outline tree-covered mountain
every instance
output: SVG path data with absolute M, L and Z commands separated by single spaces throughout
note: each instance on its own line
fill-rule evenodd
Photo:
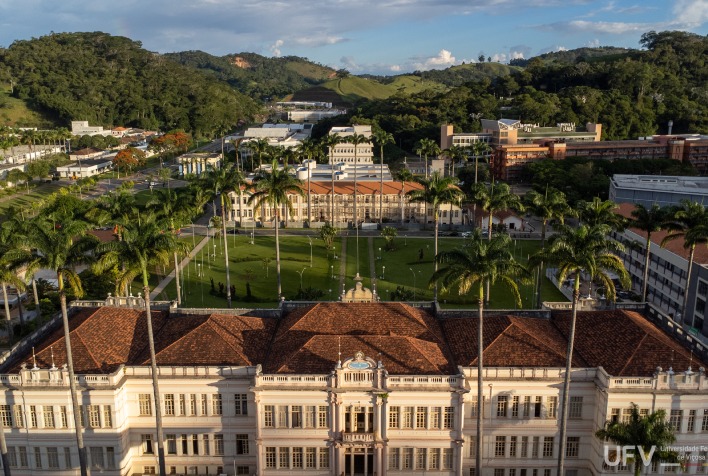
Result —
M 233 129 L 238 123 L 253 117 L 261 109 L 256 102 L 223 82 L 157 54 L 143 49 L 140 43 L 124 37 L 113 36 L 100 32 L 52 34 L 27 41 L 16 41 L 6 49 L 0 50 L 0 68 L 14 85 L 13 96 L 26 100 L 32 107 L 52 113 L 64 125 L 73 120 L 89 120 L 92 124 L 108 126 L 121 125 L 163 130 L 182 129 L 193 132 L 196 136 L 210 136 Z
M 201 51 L 187 51 L 183 52 L 166 54 L 165 56 L 186 66 L 198 69 L 229 84 L 237 90 L 251 97 L 263 100 L 270 100 L 283 97 L 303 89 L 322 83 L 335 76 L 336 72 L 332 69 L 312 62 L 304 58 L 290 56 L 269 58 L 253 53 L 241 53 L 217 57 Z
M 540 54 L 537 58 L 545 62 L 569 63 L 603 61 L 612 61 L 638 52 L 638 50 L 609 46 L 602 46 L 600 47 L 585 47 L 569 50 L 564 50 Z M 526 66 L 530 59 L 516 59 L 509 62 L 516 66 Z

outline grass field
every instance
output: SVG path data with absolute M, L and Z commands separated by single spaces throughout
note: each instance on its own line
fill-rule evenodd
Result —
M 334 258 L 335 253 L 340 256 L 343 239 L 347 241 L 345 290 L 353 287 L 357 270 L 355 238 L 351 236 L 337 239 L 334 252 L 326 250 L 322 241 L 316 238 L 312 238 L 312 267 L 310 267 L 310 243 L 306 236 L 281 236 L 281 254 L 282 288 L 286 299 L 294 299 L 301 287 L 323 290 L 322 300 L 337 300 L 341 292 L 339 273 L 341 261 Z M 365 287 L 371 288 L 371 262 L 373 258 L 375 273 L 379 277 L 377 288 L 380 298 L 385 301 L 390 299 L 390 292 L 400 286 L 414 290 L 416 300 L 432 300 L 433 292 L 427 285 L 433 270 L 433 238 L 415 238 L 400 236 L 397 240 L 397 250 L 390 252 L 383 251 L 384 241 L 381 237 L 373 237 L 373 257 L 370 253 L 369 238 L 363 237 L 359 239 L 359 270 Z M 277 304 L 277 288 L 274 237 L 257 237 L 252 245 L 247 235 L 228 235 L 231 284 L 235 287 L 234 307 L 271 307 Z M 212 238 L 184 270 L 181 282 L 184 294 L 183 307 L 226 307 L 225 297 L 212 294 L 211 279 L 218 294 L 219 283 L 226 284 L 225 276 L 222 238 Z M 443 307 L 476 307 L 475 293 L 460 297 L 455 289 L 447 293 L 440 293 L 439 301 Z M 492 287 L 490 307 L 512 309 L 516 307 L 508 291 L 498 284 Z M 538 249 L 539 242 L 518 241 L 512 251 L 524 263 L 528 255 Z M 565 301 L 565 297 L 545 278 L 542 284 L 543 300 Z M 452 249 L 463 244 L 462 238 L 440 238 L 440 250 Z M 524 307 L 532 307 L 533 285 L 520 286 Z M 174 299 L 176 295 L 175 282 L 170 282 L 160 299 Z M 247 282 L 250 286 L 251 298 L 247 298 Z M 424 259 L 418 259 L 422 248 Z
M 32 203 L 46 199 L 50 194 L 59 190 L 63 186 L 56 182 L 44 183 L 36 185 L 31 185 L 28 192 L 22 185 L 15 190 L 14 188 L 8 189 L 11 195 L 0 196 L 0 215 L 4 214 L 7 209 L 12 207 L 16 207 L 23 210 L 29 210 Z

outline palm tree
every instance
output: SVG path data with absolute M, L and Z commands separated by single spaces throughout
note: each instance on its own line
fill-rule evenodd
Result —
M 476 437 L 476 474 L 481 474 L 483 409 L 483 318 L 485 283 L 500 281 L 507 287 L 519 306 L 521 305 L 521 297 L 519 291 L 519 282 L 527 279 L 528 273 L 523 266 L 516 262 L 509 250 L 511 242 L 509 235 L 497 235 L 489 240 L 484 240 L 479 229 L 476 229 L 464 248 L 450 251 L 444 251 L 436 256 L 436 263 L 446 265 L 434 273 L 430 282 L 431 286 L 437 286 L 438 281 L 445 290 L 457 286 L 459 294 L 467 294 L 476 286 L 478 300 L 477 377 L 477 399 L 478 403 Z
M 473 143 L 470 147 L 471 152 L 474 156 L 475 162 L 475 184 L 479 183 L 478 182 L 478 166 L 479 158 L 488 155 L 492 150 L 488 143 L 482 141 L 478 141 Z
M 280 207 L 283 206 L 292 212 L 292 202 L 289 195 L 295 194 L 303 197 L 302 182 L 289 173 L 288 167 L 278 168 L 277 162 L 273 160 L 271 171 L 259 171 L 249 189 L 252 193 L 248 200 L 248 204 L 255 204 L 254 209 L 259 210 L 265 206 L 273 208 L 274 216 L 276 247 L 276 263 L 278 300 L 282 295 L 279 237 L 280 217 Z
M 402 185 L 402 188 L 400 198 L 401 220 L 401 225 L 403 225 L 405 220 L 404 213 L 404 197 L 406 196 L 405 187 L 406 182 L 412 182 L 414 178 L 413 174 L 408 168 L 404 167 L 398 171 L 396 175 L 396 179 L 400 181 Z
M 86 233 L 91 226 L 85 221 L 66 219 L 58 226 L 43 218 L 39 218 L 31 229 L 28 238 L 29 245 L 35 249 L 35 259 L 30 267 L 34 269 L 43 268 L 56 272 L 64 332 L 70 388 L 74 418 L 75 432 L 77 442 L 81 472 L 81 476 L 87 476 L 87 462 L 81 427 L 80 412 L 74 372 L 66 298 L 66 285 L 70 288 L 75 296 L 79 297 L 84 294 L 79 276 L 74 269 L 78 265 L 87 263 L 90 259 L 90 252 L 96 247 L 98 240 L 92 235 Z
M 383 225 L 383 192 L 384 160 L 384 146 L 390 143 L 393 143 L 394 139 L 393 135 L 382 129 L 376 129 L 373 134 L 376 143 L 380 149 L 380 189 L 379 212 L 379 223 L 382 228 Z
M 354 225 L 358 230 L 357 194 L 358 194 L 357 185 L 358 163 L 358 159 L 357 154 L 359 145 L 370 142 L 368 138 L 362 134 L 358 134 L 354 133 L 354 134 L 347 136 L 343 137 L 343 142 L 351 144 L 354 146 Z
M 464 150 L 461 146 L 453 145 L 448 148 L 443 150 L 442 149 L 442 154 L 449 158 L 451 162 L 451 166 L 449 176 L 455 176 L 454 170 L 456 161 L 459 163 L 466 159 L 466 155 Z
M 221 168 L 208 171 L 205 177 L 206 188 L 216 196 L 220 196 L 221 204 L 221 223 L 223 236 L 226 237 L 226 225 L 227 219 L 226 210 L 231 208 L 230 192 L 238 192 L 240 212 L 242 214 L 241 201 L 241 187 L 246 184 L 245 178 L 241 172 L 231 164 L 224 164 Z M 224 253 L 226 280 L 226 288 L 227 306 L 231 309 L 231 298 L 230 277 L 228 251 L 228 244 L 226 239 L 224 239 Z
M 618 207 L 616 203 L 610 200 L 603 201 L 598 197 L 594 197 L 592 201 L 578 201 L 577 206 L 578 212 L 581 223 L 591 226 L 602 224 L 607 224 L 614 230 L 618 230 L 624 228 L 624 218 L 616 213 Z
M 441 205 L 459 203 L 464 196 L 464 193 L 454 185 L 456 181 L 451 177 L 443 177 L 437 170 L 428 178 L 417 178 L 415 181 L 423 186 L 423 190 L 412 190 L 408 192 L 410 202 L 422 202 L 429 204 L 433 207 L 434 235 L 435 237 L 434 244 L 434 255 L 438 256 L 438 242 L 439 210 Z M 434 301 L 437 302 L 438 294 L 437 283 L 434 288 Z M 435 271 L 437 271 L 437 260 L 435 263 Z
M 635 210 L 631 211 L 632 218 L 629 224 L 633 227 L 643 231 L 647 234 L 646 243 L 645 259 L 642 290 L 642 302 L 646 302 L 650 257 L 651 233 L 660 231 L 663 227 L 667 218 L 667 209 L 655 204 L 649 209 L 640 204 L 635 204 Z
M 605 441 L 611 441 L 618 445 L 635 447 L 644 454 L 644 458 L 648 458 L 646 453 L 656 448 L 665 448 L 675 442 L 674 428 L 666 421 L 666 411 L 661 409 L 646 415 L 641 414 L 638 405 L 632 403 L 629 421 L 606 421 L 604 427 L 595 433 L 596 437 Z M 676 454 L 670 451 L 655 451 L 650 454 L 651 461 L 677 461 Z M 640 476 L 642 469 L 642 457 L 634 459 L 634 476 Z
M 330 133 L 322 138 L 321 143 L 322 146 L 328 148 L 329 159 L 329 163 L 331 167 L 331 210 L 330 221 L 334 226 L 335 220 L 335 189 L 334 185 L 335 179 L 335 166 L 333 156 L 334 148 L 342 142 L 342 137 L 338 135 Z
M 580 295 L 581 273 L 588 274 L 590 283 L 597 278 L 605 288 L 610 301 L 615 300 L 616 290 L 610 272 L 617 273 L 624 288 L 630 285 L 629 276 L 622 261 L 616 254 L 625 250 L 622 244 L 607 237 L 612 230 L 610 226 L 603 224 L 593 226 L 582 225 L 576 229 L 565 227 L 549 241 L 549 245 L 530 258 L 529 264 L 535 267 L 542 262 L 554 265 L 558 268 L 558 282 L 564 282 L 569 276 L 574 278 L 571 321 L 568 339 L 565 374 L 561 407 L 560 435 L 557 474 L 564 474 L 564 468 L 566 445 L 566 433 L 571 370 L 578 304 Z
M 418 154 L 424 157 L 425 173 L 426 179 L 429 175 L 428 156 L 438 156 L 441 152 L 440 148 L 433 140 L 426 138 L 419 140 L 417 151 Z M 426 220 L 427 222 L 427 215 Z
M 257 154 L 259 161 L 259 167 L 262 166 L 262 157 L 265 152 L 266 154 L 270 146 L 268 140 L 264 138 L 261 138 L 256 140 L 252 140 L 246 143 L 246 147 L 251 150 L 251 155 Z M 254 163 L 252 160 L 252 164 Z
M 301 142 L 297 149 L 298 153 L 308 159 L 307 168 L 307 218 L 308 226 L 311 226 L 312 217 L 311 208 L 311 170 L 309 161 L 311 161 L 313 156 L 317 155 L 320 146 L 309 137 L 301 141 Z
M 545 247 L 547 228 L 549 221 L 557 220 L 563 225 L 566 216 L 573 216 L 577 213 L 568 205 L 565 194 L 555 189 L 549 190 L 547 187 L 544 195 L 535 191 L 528 192 L 525 197 L 526 206 L 526 210 L 531 212 L 535 216 L 541 219 L 542 223 L 541 236 L 541 247 Z M 545 270 L 542 262 L 538 268 L 538 273 L 535 293 L 537 306 L 541 308 L 541 285 Z
M 146 319 L 155 409 L 155 419 L 157 435 L 156 441 L 160 474 L 166 474 L 165 457 L 163 443 L 164 439 L 162 423 L 161 405 L 151 312 L 149 277 L 151 268 L 155 266 L 166 266 L 169 262 L 170 258 L 176 251 L 185 250 L 186 244 L 178 241 L 176 235 L 168 231 L 168 223 L 159 223 L 153 213 L 140 213 L 137 218 L 123 223 L 123 240 L 104 243 L 97 248 L 102 255 L 93 268 L 99 273 L 120 264 L 125 266 L 119 277 L 120 287 L 128 287 L 139 276 L 142 280 Z
M 665 226 L 669 233 L 661 242 L 662 247 L 672 240 L 683 238 L 683 248 L 689 250 L 688 274 L 684 293 L 684 297 L 680 315 L 684 317 L 689 297 L 689 292 L 695 249 L 698 244 L 708 244 L 708 213 L 703 205 L 696 202 L 692 202 L 688 200 L 681 200 L 680 207 L 673 212 Z

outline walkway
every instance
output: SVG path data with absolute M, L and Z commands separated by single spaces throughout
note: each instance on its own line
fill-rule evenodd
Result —
M 190 263 L 191 259 L 208 243 L 210 236 L 205 236 L 185 258 L 180 262 L 179 266 L 180 270 L 184 270 L 186 266 Z M 174 270 L 166 276 L 153 290 L 150 295 L 150 298 L 153 300 L 157 298 L 164 290 L 167 285 L 175 278 L 175 270 Z

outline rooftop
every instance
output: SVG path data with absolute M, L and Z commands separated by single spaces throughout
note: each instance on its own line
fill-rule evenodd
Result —
M 637 190 L 656 191 L 665 191 L 675 193 L 686 193 L 691 194 L 704 193 L 708 193 L 708 177 L 688 176 L 641 175 L 617 174 L 612 176 L 611 181 L 615 187 L 630 188 Z

